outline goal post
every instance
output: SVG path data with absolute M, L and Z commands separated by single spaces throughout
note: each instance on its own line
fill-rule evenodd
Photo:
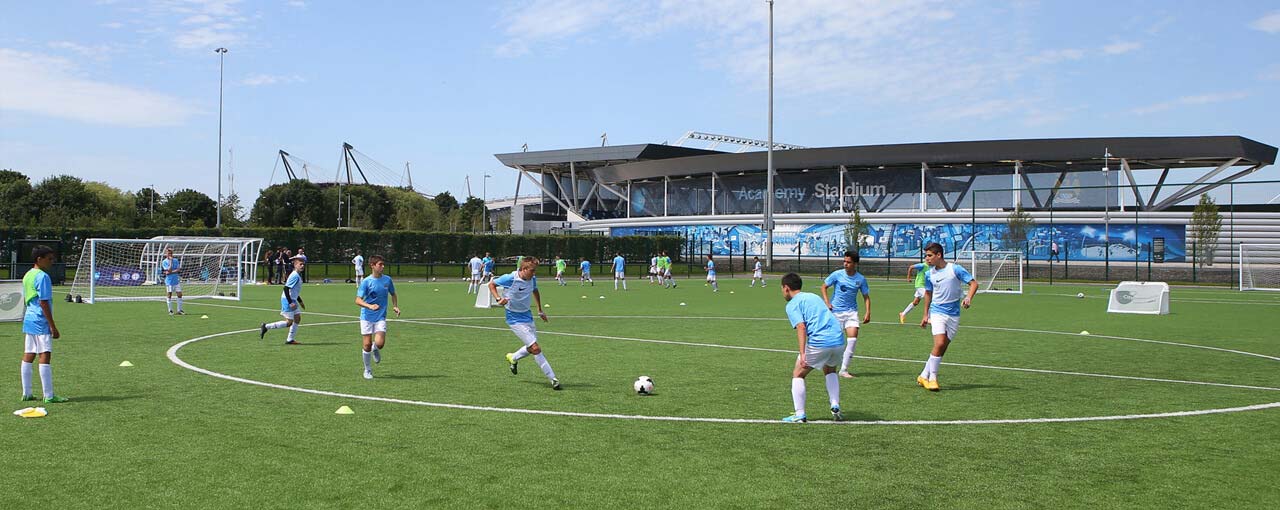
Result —
M 162 264 L 166 251 L 171 249 L 179 264 L 179 279 L 185 299 L 209 298 L 214 299 L 239 300 L 244 282 L 252 283 L 256 270 L 257 249 L 261 239 L 191 238 L 141 239 L 86 239 L 70 292 L 88 302 L 164 300 L 166 295 L 165 277 L 162 273 Z
M 958 253 L 957 261 L 963 263 L 979 284 L 979 293 L 1000 293 L 1023 294 L 1023 268 L 1021 252 L 1012 251 L 965 250 Z
M 1280 244 L 1266 244 L 1240 243 L 1239 248 L 1240 261 L 1239 268 L 1239 282 L 1238 287 L 1240 291 L 1258 290 L 1263 291 L 1280 291 Z

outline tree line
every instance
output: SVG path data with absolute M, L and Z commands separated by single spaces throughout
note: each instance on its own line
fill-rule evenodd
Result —
M 222 224 L 226 227 L 303 227 L 326 228 L 346 227 L 369 230 L 398 230 L 448 232 L 478 232 L 483 230 L 484 201 L 473 196 L 461 203 L 446 191 L 430 199 L 409 189 L 370 185 L 321 185 L 300 179 L 262 189 L 250 209 L 246 210 L 236 192 L 225 196 L 222 208 Z M 204 193 L 191 189 L 162 193 L 149 187 L 134 191 L 122 190 L 102 182 L 86 181 L 70 175 L 52 176 L 33 184 L 28 176 L 13 170 L 0 170 L 0 225 L 17 226 L 134 228 L 215 227 L 218 203 Z

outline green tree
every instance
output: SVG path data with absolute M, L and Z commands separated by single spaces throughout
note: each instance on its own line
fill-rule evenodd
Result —
M 66 174 L 47 178 L 33 187 L 27 203 L 29 212 L 42 225 L 63 227 L 91 225 L 94 213 L 98 210 L 97 196 L 89 190 L 81 179 Z
M 1194 209 L 1189 228 L 1189 237 L 1188 241 L 1193 243 L 1194 262 L 1201 267 L 1213 264 L 1213 259 L 1218 245 L 1223 219 L 1218 206 L 1208 194 L 1202 194 L 1199 201 Z
M 1006 248 L 1020 251 L 1025 247 L 1028 235 L 1035 225 L 1034 219 L 1019 205 L 1010 214 L 1007 219 L 1008 234 L 1004 240 Z
M 453 211 L 459 207 L 459 203 L 456 198 L 451 195 L 447 190 L 435 196 L 434 200 L 438 208 L 442 214 L 447 214 Z
M 167 195 L 164 201 L 165 211 L 178 218 L 182 226 L 195 226 L 214 227 L 216 223 L 216 202 L 204 193 L 190 189 L 185 189 Z
M 240 227 L 245 225 L 245 213 L 244 208 L 237 193 L 234 192 L 224 197 L 222 207 L 222 225 L 225 227 Z
M 861 217 L 860 210 L 857 203 L 855 203 L 853 213 L 850 217 L 849 221 L 844 230 L 844 238 L 846 249 L 852 251 L 858 251 L 862 245 L 861 241 L 864 237 L 869 235 L 870 225 Z
M 302 179 L 296 179 L 286 183 L 273 185 L 261 190 L 250 214 L 250 223 L 256 226 L 281 227 L 334 227 L 337 223 L 337 199 L 326 205 L 324 193 L 318 185 Z
M 96 197 L 96 209 L 90 219 L 89 225 L 123 228 L 130 228 L 136 226 L 137 220 L 137 214 L 134 194 L 123 191 L 101 182 L 86 182 L 84 187 Z
M 32 191 L 29 178 L 20 172 L 9 170 L 0 170 L 0 225 L 21 225 L 31 223 L 34 218 L 27 210 L 27 201 Z
M 485 207 L 484 201 L 478 197 L 469 197 L 465 203 L 460 208 L 459 223 L 459 227 L 470 232 L 479 232 L 484 231 L 483 219 Z
M 386 192 L 391 205 L 392 214 L 383 228 L 399 230 L 420 231 L 436 231 L 443 230 L 443 216 L 435 202 L 426 198 L 420 194 L 406 189 L 392 188 L 387 188 Z

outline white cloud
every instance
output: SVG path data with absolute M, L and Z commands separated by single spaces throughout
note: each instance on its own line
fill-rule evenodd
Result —
M 120 22 L 109 22 L 101 24 L 102 27 L 112 29 L 119 29 L 124 27 L 124 24 Z
M 1138 115 L 1147 115 L 1167 111 L 1180 106 L 1184 106 L 1203 105 L 1238 100 L 1248 97 L 1249 94 L 1241 91 L 1228 92 L 1214 93 L 1180 97 L 1174 100 L 1154 104 L 1137 108 L 1131 110 L 1131 113 Z
M 206 24 L 211 23 L 214 19 L 213 17 L 206 14 L 197 14 L 183 19 L 180 23 L 184 25 L 195 24 Z
M 1085 55 L 1085 51 L 1078 49 L 1061 49 L 1057 50 L 1046 50 L 1029 57 L 1028 61 L 1035 64 L 1052 64 L 1068 60 L 1073 61 L 1082 59 Z
M 499 46 L 495 52 L 499 57 L 516 57 L 528 53 L 532 43 L 563 40 L 594 28 L 599 28 L 618 14 L 618 5 L 608 0 L 534 0 L 523 7 L 510 10 L 503 17 L 502 23 L 509 40 Z
M 0 48 L 0 110 L 13 110 L 92 123 L 130 127 L 149 127 L 181 125 L 187 118 L 199 112 L 181 99 L 137 88 L 97 81 L 77 75 L 75 65 L 67 59 Z
M 174 42 L 180 49 L 211 49 L 221 46 L 231 46 L 244 40 L 244 35 L 228 30 L 220 30 L 211 26 L 206 26 L 178 34 L 174 38 Z
M 306 2 L 302 0 L 290 0 L 286 3 L 291 7 L 298 8 L 306 8 Z
M 1267 14 L 1250 24 L 1251 28 L 1269 33 L 1280 33 L 1280 9 Z
M 250 86 L 264 86 L 280 84 L 299 83 L 305 82 L 305 79 L 298 75 L 283 76 L 263 74 L 255 74 L 247 77 L 239 82 L 243 85 Z
M 80 55 L 98 60 L 103 60 L 113 51 L 112 47 L 104 44 L 88 46 L 69 41 L 54 41 L 47 44 L 51 48 L 65 50 L 76 53 Z
M 1103 47 L 1102 50 L 1105 54 L 1112 55 L 1117 55 L 1131 52 L 1140 49 L 1143 43 L 1131 41 L 1123 41 L 1110 44 Z

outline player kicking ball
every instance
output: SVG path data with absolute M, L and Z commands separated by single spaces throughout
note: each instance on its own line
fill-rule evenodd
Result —
M 303 284 L 301 273 L 305 270 L 305 259 L 300 256 L 296 255 L 291 258 L 294 269 L 286 280 L 281 298 L 281 310 L 280 314 L 285 320 L 269 323 L 263 323 L 260 327 L 260 339 L 265 337 L 267 330 L 290 328 L 285 343 L 289 345 L 297 345 L 296 336 L 298 326 L 302 320 L 302 310 L 305 310 L 305 305 L 300 295 Z
M 925 290 L 925 277 L 929 267 L 924 263 L 918 263 L 909 267 L 908 274 L 908 280 L 913 282 L 915 290 L 913 301 L 899 314 L 900 324 L 905 324 L 906 315 L 923 299 Z
M 937 381 L 937 375 L 941 360 L 958 329 L 961 308 L 969 309 L 979 284 L 966 269 L 955 263 L 949 263 L 945 260 L 942 246 L 935 242 L 927 245 L 925 249 L 925 263 L 931 267 L 925 280 L 924 305 L 924 317 L 920 325 L 923 329 L 931 324 L 934 346 L 922 372 L 917 378 L 917 383 L 929 391 L 939 391 L 940 387 Z M 967 294 L 961 297 L 961 284 L 968 284 Z
M 822 367 L 830 402 L 830 410 L 835 421 L 843 421 L 844 417 L 839 406 L 839 380 L 836 371 L 844 349 L 845 341 L 839 321 L 827 307 L 823 299 L 813 293 L 801 292 L 802 280 L 796 273 L 788 273 L 781 281 L 782 295 L 787 302 L 785 310 L 788 318 L 797 334 L 799 355 L 796 360 L 792 376 L 792 394 L 795 413 L 781 420 L 788 423 L 807 423 L 805 377 L 815 368 Z
M 539 316 L 545 323 L 549 321 L 543 309 L 535 275 L 538 261 L 535 257 L 526 257 L 520 263 L 517 271 L 489 282 L 489 291 L 498 304 L 505 307 L 506 321 L 512 331 L 524 344 L 517 352 L 505 354 L 512 375 L 518 374 L 518 361 L 523 358 L 532 355 L 555 390 L 560 391 L 562 387 L 537 341 L 537 333 L 530 306 L 530 297 L 536 304 Z M 505 295 L 499 293 L 498 286 L 505 287 Z
M 401 313 L 398 303 L 398 298 L 391 277 L 383 274 L 385 267 L 384 259 L 378 255 L 372 255 L 369 260 L 373 274 L 361 281 L 356 294 L 355 304 L 361 307 L 360 316 L 360 326 L 362 338 L 362 355 L 364 367 L 363 377 L 368 380 L 373 378 L 372 368 L 370 362 L 381 363 L 381 349 L 385 346 L 386 332 L 386 308 L 389 295 L 393 309 L 398 319 Z

